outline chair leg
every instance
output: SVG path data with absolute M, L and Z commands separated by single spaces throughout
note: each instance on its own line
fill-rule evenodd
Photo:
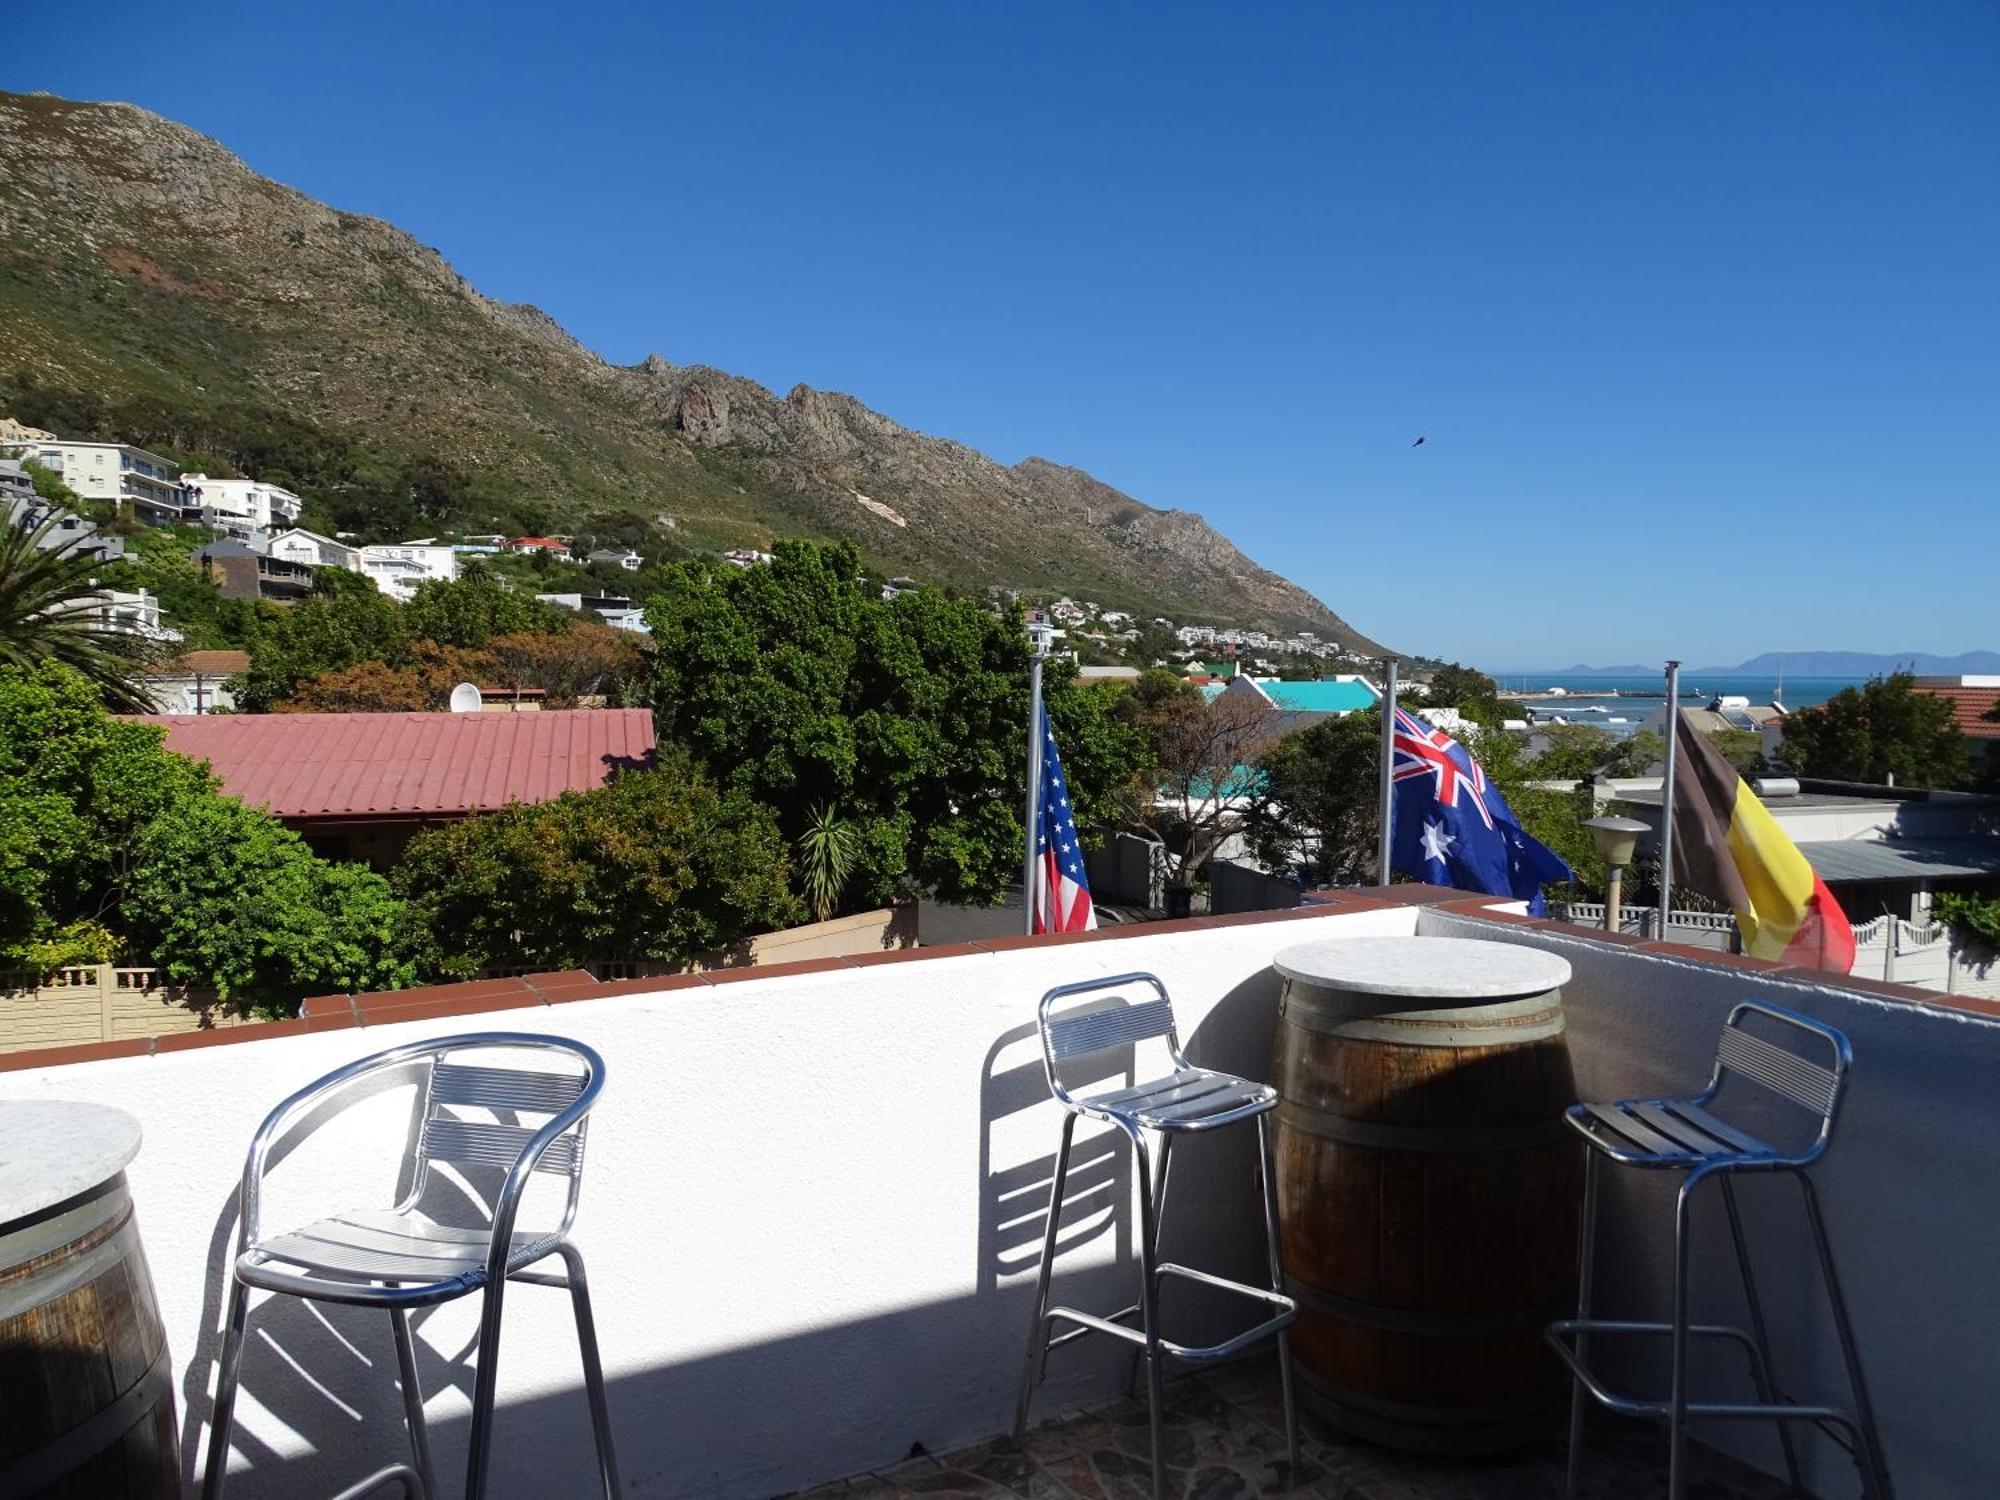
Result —
M 1135 1129 L 1128 1132 L 1134 1151 L 1140 1196 L 1139 1235 L 1141 1282 L 1141 1309 L 1149 1403 L 1150 1446 L 1153 1500 L 1165 1500 L 1163 1356 L 1159 1343 L 1157 1252 L 1157 1225 L 1147 1147 L 1142 1133 Z
M 566 1242 L 561 1247 L 577 1328 L 580 1352 L 597 1453 L 601 1487 L 605 1500 L 619 1500 L 620 1491 L 608 1405 L 582 1252 Z
M 1016 1446 L 1024 1444 L 1033 1390 L 1046 1369 L 1047 1333 L 1045 1318 L 1050 1288 L 1066 1180 L 1077 1116 L 1065 1111 L 1060 1145 L 1054 1167 L 1044 1240 L 1017 1403 L 1013 1433 Z
M 1668 1500 L 1685 1500 L 1688 1485 L 1687 1466 L 1688 1431 L 1687 1408 L 1689 1398 L 1687 1374 L 1689 1347 L 1689 1290 L 1691 1247 L 1691 1193 L 1700 1180 L 1698 1174 L 1691 1174 L 1682 1184 L 1676 1198 L 1675 1223 L 1675 1259 L 1671 1335 Z
M 490 1455 L 491 1433 L 497 1385 L 497 1358 L 506 1278 L 491 1279 L 483 1292 L 467 1459 L 465 1492 L 466 1500 L 484 1500 Z
M 422 1500 L 437 1500 L 437 1483 L 424 1411 L 424 1401 L 407 1310 L 394 1307 L 389 1314 L 395 1338 L 403 1400 L 412 1449 L 421 1483 L 420 1490 Z
M 1599 1189 L 1599 1158 L 1597 1152 L 1585 1144 L 1585 1177 L 1580 1231 L 1577 1318 L 1580 1322 L 1588 1319 L 1591 1313 L 1595 1252 L 1597 1202 Z M 1587 1395 L 1581 1379 L 1573 1376 L 1565 1489 L 1565 1500 L 1575 1500 L 1580 1486 L 1583 1430 Z M 1579 1328 L 1575 1356 L 1580 1367 L 1586 1363 L 1588 1334 Z
M 1152 1188 L 1153 1210 L 1156 1224 L 1164 1224 L 1164 1197 L 1170 1173 L 1170 1163 L 1174 1138 L 1171 1133 L 1162 1133 L 1158 1138 L 1158 1153 L 1152 1168 Z M 1128 1378 L 1128 1396 L 1135 1398 L 1139 1395 L 1140 1380 L 1144 1370 L 1145 1356 L 1143 1348 L 1136 1346 Z
M 1855 1404 L 1858 1434 L 1857 1459 L 1864 1487 L 1865 1500 L 1891 1500 L 1892 1491 L 1871 1401 L 1868 1394 L 1859 1354 L 1817 1198 L 1809 1177 L 1803 1172 L 1794 1172 L 1802 1192 Z
M 1719 1180 L 1736 1257 L 1749 1311 L 1756 1354 L 1752 1372 L 1761 1402 L 1768 1405 L 1776 1401 L 1775 1369 L 1761 1299 L 1754 1276 L 1733 1182 L 1725 1173 Z M 1789 1422 L 1775 1422 L 1782 1446 L 1790 1485 L 1794 1491 L 1805 1493 L 1794 1437 Z
M 1285 1286 L 1281 1250 L 1275 1160 L 1270 1117 L 1267 1112 L 1256 1117 L 1263 1184 L 1263 1197 L 1271 1290 L 1283 1295 Z M 1280 1366 L 1283 1413 L 1286 1429 L 1288 1474 L 1293 1484 L 1298 1481 L 1300 1466 L 1299 1440 L 1294 1391 L 1294 1379 L 1289 1353 L 1289 1331 L 1281 1330 L 1277 1337 L 1277 1349 Z
M 236 1278 L 232 1267 L 229 1273 L 231 1286 L 227 1318 L 218 1365 L 217 1389 L 210 1425 L 209 1449 L 201 1500 L 219 1500 L 225 1479 L 233 1420 L 233 1409 L 238 1388 L 249 1301 L 250 1288 Z

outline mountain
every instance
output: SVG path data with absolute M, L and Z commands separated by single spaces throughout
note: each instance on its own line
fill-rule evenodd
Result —
M 1773 676 L 1863 678 L 1901 671 L 1922 675 L 2000 674 L 2000 651 L 1976 650 L 1948 656 L 1920 652 L 1874 653 L 1839 651 L 1766 652 L 1733 666 L 1683 667 L 1682 677 Z M 1662 674 L 1663 662 L 1610 666 L 1574 665 L 1563 668 L 1504 672 L 1505 679 L 1546 678 L 1554 682 L 1587 677 L 1631 677 Z
M 876 569 L 964 587 L 1051 590 L 1180 620 L 1311 631 L 1367 655 L 1384 653 L 1311 594 L 1251 561 L 1192 512 L 1152 507 L 1074 469 L 1035 457 L 1008 467 L 962 444 L 914 432 L 846 395 L 798 386 L 782 397 L 745 378 L 652 355 L 633 368 L 608 365 L 537 309 L 485 298 L 436 253 L 385 222 L 331 208 L 257 174 L 215 141 L 133 106 L 0 94 L 0 410 L 39 425 L 92 429 L 294 479 L 321 522 L 394 539 L 412 529 L 551 529 L 642 543 L 656 553 L 764 544 L 777 535 L 852 539 Z M 533 195 L 495 206 L 495 232 L 532 232 Z

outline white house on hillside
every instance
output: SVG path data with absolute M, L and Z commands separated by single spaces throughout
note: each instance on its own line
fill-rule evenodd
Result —
M 370 545 L 359 548 L 359 571 L 373 580 L 381 591 L 405 603 L 410 599 L 421 584 L 430 581 L 454 581 L 459 575 L 459 559 L 452 546 L 425 540 L 411 543 Z
M 269 556 L 317 567 L 328 566 L 360 572 L 360 549 L 321 534 L 301 528 L 292 528 L 271 537 L 269 543 Z
M 193 472 L 183 477 L 193 506 L 199 505 L 202 523 L 236 535 L 244 531 L 269 531 L 294 526 L 303 510 L 303 499 L 287 489 L 252 479 L 216 478 Z
M 107 442 L 76 442 L 58 440 L 8 445 L 19 456 L 30 459 L 58 475 L 68 487 L 83 498 L 111 501 L 121 513 L 156 526 L 179 522 L 188 504 L 188 493 L 178 477 L 178 466 L 152 453 L 130 445 Z

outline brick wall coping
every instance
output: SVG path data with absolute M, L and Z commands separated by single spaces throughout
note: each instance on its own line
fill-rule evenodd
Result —
M 251 1042 L 291 1035 L 542 1006 L 953 957 L 1307 919 L 1356 911 L 1425 906 L 1497 924 L 1525 926 L 1648 954 L 1734 968 L 1744 972 L 1856 991 L 1870 996 L 2000 1019 L 2000 1003 L 1801 967 L 1520 914 L 1503 899 L 1414 883 L 1307 893 L 1303 906 L 1289 909 L 1118 925 L 1085 932 L 991 938 L 945 945 L 693 973 L 601 981 L 580 969 L 353 995 L 337 994 L 307 998 L 298 1017 L 158 1036 L 0 1053 L 0 1073 Z

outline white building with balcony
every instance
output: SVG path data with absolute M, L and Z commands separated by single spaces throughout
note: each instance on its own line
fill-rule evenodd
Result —
M 138 635 L 154 641 L 170 643 L 183 640 L 182 632 L 163 625 L 160 601 L 143 587 L 135 592 L 104 588 L 89 595 L 97 602 L 90 612 L 99 628 L 124 634 Z
M 316 567 L 337 567 L 359 573 L 361 549 L 312 531 L 297 527 L 273 535 L 268 543 L 269 556 Z
M 111 502 L 121 513 L 152 525 L 169 525 L 181 521 L 190 504 L 188 491 L 179 477 L 178 465 L 143 449 L 122 443 L 58 441 L 10 444 L 17 456 L 31 459 L 56 474 L 69 488 L 83 498 Z
M 282 487 L 246 478 L 215 478 L 194 472 L 184 476 L 191 508 L 199 506 L 201 523 L 238 536 L 250 531 L 271 532 L 294 526 L 303 511 L 303 499 Z
M 358 549 L 358 570 L 375 582 L 380 591 L 407 603 L 423 583 L 431 581 L 455 581 L 459 575 L 459 560 L 455 548 L 426 540 L 399 544 L 374 544 Z

